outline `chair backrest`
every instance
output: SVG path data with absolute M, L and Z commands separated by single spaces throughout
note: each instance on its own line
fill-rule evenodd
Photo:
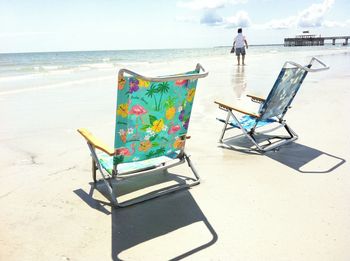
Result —
M 297 67 L 295 68 L 282 68 L 282 69 L 269 94 L 266 100 L 261 108 L 259 112 L 262 119 L 267 119 L 273 117 L 277 117 L 282 116 L 285 114 L 299 89 L 303 81 L 307 74 L 307 71 Z
M 202 67 L 198 64 L 195 70 L 186 73 L 152 78 L 143 76 L 124 69 L 119 71 L 117 102 L 115 136 L 115 142 L 114 147 L 117 153 L 114 157 L 114 165 L 121 163 L 125 163 L 144 160 L 162 156 L 176 157 L 179 151 L 183 150 L 184 146 L 184 137 L 187 133 L 198 79 L 207 76 L 207 72 L 200 73 Z

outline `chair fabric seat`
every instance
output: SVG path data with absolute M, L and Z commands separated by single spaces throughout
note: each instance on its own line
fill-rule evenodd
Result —
M 245 115 L 240 118 L 239 117 L 239 122 L 245 130 L 249 131 L 251 129 L 255 126 L 256 122 L 256 118 L 248 115 Z M 278 121 L 272 118 L 271 118 L 263 120 L 259 119 L 258 123 L 256 127 L 257 128 L 270 124 Z M 229 125 L 235 128 L 240 128 L 236 122 L 235 120 L 230 120 L 232 121 L 228 122 Z M 217 119 L 220 121 L 225 123 L 225 120 L 223 119 Z
M 165 156 L 161 156 L 156 158 L 152 158 L 147 160 L 138 161 L 127 163 L 122 163 L 117 166 L 118 173 L 122 174 L 124 173 L 142 169 L 149 168 L 153 166 L 157 166 L 174 160 L 179 155 L 176 153 L 172 153 L 172 154 Z M 113 167 L 113 156 L 111 156 L 101 151 L 96 152 L 100 165 L 111 175 L 112 175 Z

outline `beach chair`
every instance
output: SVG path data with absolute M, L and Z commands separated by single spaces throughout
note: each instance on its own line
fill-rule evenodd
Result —
M 184 188 L 199 184 L 200 178 L 185 150 L 185 143 L 188 138 L 187 133 L 198 79 L 208 75 L 200 64 L 197 64 L 195 70 L 180 74 L 158 77 L 146 77 L 126 69 L 121 69 L 118 74 L 118 84 L 114 148 L 111 148 L 92 135 L 88 130 L 82 128 L 77 130 L 86 140 L 92 156 L 92 167 L 93 181 L 97 182 L 96 173 L 98 169 L 107 188 L 111 203 L 115 206 L 122 207 L 134 204 Z M 120 203 L 117 198 L 118 190 L 118 184 L 127 178 L 131 178 L 137 175 L 155 173 L 167 173 L 168 169 L 186 162 L 195 177 L 175 185 L 168 186 Z
M 225 141 L 231 140 L 243 135 L 247 137 L 253 144 L 255 151 L 264 152 L 277 148 L 280 146 L 296 140 L 298 136 L 286 123 L 284 117 L 290 107 L 293 100 L 308 72 L 316 72 L 329 69 L 324 63 L 317 58 L 313 57 L 307 66 L 302 66 L 294 62 L 287 61 L 282 68 L 271 90 L 266 99 L 251 95 L 247 95 L 252 101 L 261 104 L 257 113 L 253 112 L 249 112 L 243 109 L 234 107 L 218 101 L 215 101 L 219 108 L 227 112 L 225 119 L 216 118 L 224 124 L 220 137 L 219 142 L 224 143 L 224 136 L 227 130 L 235 128 L 241 129 L 243 134 L 235 136 L 225 139 Z M 264 135 L 267 133 L 272 132 L 281 127 L 287 132 L 287 135 Z M 315 61 L 319 66 L 315 69 L 311 69 Z M 256 130 L 263 127 L 264 131 L 259 133 Z

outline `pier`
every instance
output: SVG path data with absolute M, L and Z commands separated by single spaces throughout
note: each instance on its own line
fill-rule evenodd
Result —
M 292 38 L 285 38 L 284 41 L 284 46 L 323 46 L 325 43 L 325 41 L 331 41 L 332 45 L 336 45 L 336 40 L 344 40 L 342 44 L 344 46 L 349 44 L 349 40 L 350 36 L 339 36 L 323 37 L 310 34 L 303 34 L 301 35 L 297 35 L 296 37 Z

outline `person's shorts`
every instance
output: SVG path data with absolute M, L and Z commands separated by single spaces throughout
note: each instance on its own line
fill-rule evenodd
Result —
M 241 47 L 243 48 L 237 48 L 235 49 L 236 55 L 236 56 L 245 55 L 246 54 L 245 47 Z

